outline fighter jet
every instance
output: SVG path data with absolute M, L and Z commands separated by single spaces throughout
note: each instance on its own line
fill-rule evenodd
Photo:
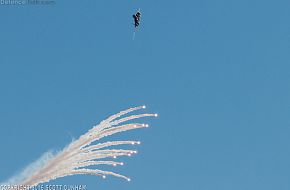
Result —
M 133 15 L 135 28 L 137 28 L 138 27 L 140 23 L 141 15 L 140 11 L 141 10 L 137 11 L 137 13 Z

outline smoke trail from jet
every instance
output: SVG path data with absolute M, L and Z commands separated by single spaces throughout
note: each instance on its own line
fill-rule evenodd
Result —
M 104 178 L 109 175 L 125 179 L 130 181 L 130 178 L 120 174 L 109 171 L 105 171 L 97 169 L 92 169 L 87 167 L 102 165 L 110 165 L 112 166 L 123 165 L 123 163 L 110 160 L 122 156 L 130 156 L 138 152 L 134 150 L 120 149 L 115 149 L 111 148 L 121 145 L 136 145 L 141 143 L 138 141 L 110 141 L 96 144 L 92 144 L 104 137 L 130 130 L 149 127 L 147 124 L 135 123 L 122 124 L 125 122 L 140 118 L 149 117 L 157 117 L 157 114 L 142 114 L 132 115 L 125 117 L 123 116 L 125 115 L 138 110 L 146 108 L 144 106 L 140 106 L 125 110 L 113 115 L 91 129 L 77 140 L 76 140 L 71 143 L 60 152 L 54 154 L 51 152 L 46 153 L 38 160 L 26 168 L 23 172 L 4 183 L 5 184 L 13 185 L 34 186 L 62 177 L 80 174 L 86 174 L 100 176 Z

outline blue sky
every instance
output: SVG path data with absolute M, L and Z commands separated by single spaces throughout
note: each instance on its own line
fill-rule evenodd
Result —
M 51 182 L 51 184 L 86 184 L 89 189 L 162 189 L 166 190 L 185 189 L 212 190 L 276 189 L 285 190 L 290 188 L 290 73 L 290 23 L 290 2 L 286 0 L 271 1 L 267 0 L 222 1 L 202 0 L 167 1 L 163 0 L 147 1 L 112 1 L 64 1 L 56 0 L 56 6 L 0 6 L 1 25 L 0 40 L 0 126 L 1 131 L 0 146 L 1 151 L 0 174 L 0 182 L 5 180 L 39 157 L 46 151 L 52 149 L 58 150 L 108 116 L 126 108 L 146 104 L 148 112 L 159 113 L 160 117 L 146 120 L 152 127 L 148 129 L 117 135 L 116 139 L 137 139 L 143 142 L 138 148 L 140 153 L 129 159 L 122 159 L 127 165 L 113 170 L 132 177 L 131 183 L 111 177 L 105 180 L 91 176 L 73 176 Z M 133 42 L 132 14 L 140 7 L 142 12 L 142 22 Z

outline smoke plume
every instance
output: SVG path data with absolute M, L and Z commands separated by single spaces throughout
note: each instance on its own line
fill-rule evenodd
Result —
M 130 178 L 120 174 L 111 171 L 107 171 L 96 169 L 91 169 L 91 166 L 106 165 L 116 166 L 124 164 L 115 160 L 117 157 L 124 156 L 130 156 L 137 153 L 137 150 L 123 149 L 119 149 L 113 148 L 119 145 L 136 145 L 141 143 L 138 141 L 110 141 L 101 143 L 97 143 L 97 141 L 105 137 L 118 133 L 130 130 L 149 127 L 147 124 L 135 123 L 125 123 L 132 120 L 145 117 L 156 117 L 158 114 L 141 114 L 125 116 L 132 112 L 145 108 L 145 106 L 141 106 L 128 109 L 111 116 L 92 128 L 78 139 L 72 142 L 61 151 L 57 153 L 47 152 L 38 160 L 29 166 L 17 176 L 13 177 L 3 184 L 30 186 L 36 186 L 42 183 L 48 182 L 55 179 L 67 176 L 82 174 L 86 175 L 86 174 L 99 176 L 104 178 L 109 175 L 125 179 L 130 181 Z

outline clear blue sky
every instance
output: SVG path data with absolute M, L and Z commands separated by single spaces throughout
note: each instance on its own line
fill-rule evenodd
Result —
M 109 190 L 113 189 L 144 190 L 152 189 L 173 190 L 179 189 L 216 190 L 257 190 L 290 189 L 290 23 L 289 0 L 252 0 L 234 1 L 228 0 L 140 1 L 134 0 L 66 1 L 56 0 L 56 6 L 0 6 L 1 27 L 0 34 L 0 147 L 1 151 L 0 174 L 0 182 L 5 180 L 50 149 L 60 149 L 70 142 L 72 137 L 78 137 L 93 125 L 110 115 L 129 107 L 146 104 L 148 112 L 159 113 L 161 117 L 146 120 L 152 127 L 148 129 L 117 135 L 116 139 L 137 139 L 143 142 L 138 148 L 140 153 L 129 159 L 125 158 L 126 165 L 113 170 L 132 177 L 132 182 L 110 177 L 105 180 L 92 176 L 77 176 L 64 178 L 51 182 L 51 184 L 88 184 L 88 190 L 96 189 Z M 132 15 L 140 7 L 142 12 L 142 23 L 134 41 L 132 39 L 133 30 Z

